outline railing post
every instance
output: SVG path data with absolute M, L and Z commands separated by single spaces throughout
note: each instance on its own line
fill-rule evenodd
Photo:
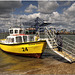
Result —
M 68 49 L 68 42 L 66 45 L 66 49 Z

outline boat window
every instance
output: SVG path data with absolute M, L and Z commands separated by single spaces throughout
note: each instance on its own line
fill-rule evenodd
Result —
M 20 30 L 19 33 L 22 34 L 23 34 L 23 30 Z
M 14 42 L 14 38 L 12 38 L 12 42 Z
M 14 38 L 7 38 L 7 40 L 6 38 L 7 42 L 14 42 Z
M 27 36 L 23 36 L 24 43 L 25 42 L 27 42 Z
M 10 30 L 10 34 L 13 34 L 13 30 Z
M 36 31 L 34 30 L 26 30 L 25 33 L 28 34 L 35 34 Z
M 15 33 L 18 33 L 18 30 L 15 30 Z
M 29 39 L 30 41 L 34 41 L 34 36 L 30 36 Z
M 27 30 L 24 32 L 27 34 L 29 34 L 29 31 Z
M 33 34 L 33 30 L 29 30 L 29 34 Z
M 16 42 L 22 42 L 22 38 L 23 37 L 20 36 L 16 37 Z

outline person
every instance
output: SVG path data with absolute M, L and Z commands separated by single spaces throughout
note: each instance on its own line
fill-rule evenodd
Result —
M 37 32 L 35 39 L 35 41 L 38 41 L 39 38 L 39 34 Z
M 58 32 L 57 31 L 56 38 L 57 42 L 58 46 L 57 45 L 58 51 L 62 51 L 62 38 Z

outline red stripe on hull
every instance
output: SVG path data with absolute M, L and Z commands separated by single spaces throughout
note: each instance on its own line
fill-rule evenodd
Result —
M 1 49 L 2 51 L 7 53 L 17 55 L 24 56 L 33 57 L 40 58 L 42 54 L 43 53 L 38 53 L 26 54 L 18 53 L 8 52 Z

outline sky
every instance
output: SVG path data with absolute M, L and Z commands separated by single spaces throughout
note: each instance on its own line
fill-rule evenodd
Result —
M 0 1 L 0 29 L 8 29 L 11 25 L 12 21 L 11 23 L 12 17 L 11 18 L 12 14 L 13 14 L 15 22 L 17 19 L 19 23 L 20 22 L 19 18 L 23 18 L 23 21 L 29 21 L 36 18 L 37 17 L 38 17 L 44 20 L 45 22 L 52 23 L 51 26 L 52 27 L 54 27 L 58 29 L 62 29 L 73 30 L 71 29 L 75 30 L 75 1 L 23 1 L 20 0 L 16 1 Z

